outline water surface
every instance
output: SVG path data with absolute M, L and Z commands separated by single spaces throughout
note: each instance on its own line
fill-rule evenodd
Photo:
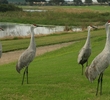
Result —
M 31 24 L 24 24 L 12 23 L 2 22 L 4 23 L 0 23 L 0 28 L 1 26 L 4 30 L 5 31 L 0 31 L 0 38 L 12 36 L 26 36 L 30 35 L 31 31 L 30 33 L 30 28 Z M 38 27 L 34 29 L 34 31 L 36 35 L 43 34 L 53 34 L 59 32 L 63 32 L 65 30 L 65 26 L 61 26 L 47 25 L 48 26 L 44 25 L 43 27 Z M 72 30 L 70 31 L 82 31 L 82 29 L 80 28 L 72 27 Z

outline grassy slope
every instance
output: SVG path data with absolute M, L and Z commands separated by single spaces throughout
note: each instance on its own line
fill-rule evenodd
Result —
M 107 69 L 104 74 L 103 89 L 103 94 L 102 96 L 98 95 L 97 97 L 95 96 L 97 80 L 96 80 L 92 83 L 91 83 L 85 78 L 86 77 L 81 75 L 81 66 L 77 64 L 77 56 L 80 49 L 83 45 L 85 41 L 86 40 L 82 40 L 82 41 L 76 43 L 71 45 L 72 46 L 62 48 L 62 49 L 50 52 L 38 57 L 36 57 L 34 61 L 30 64 L 29 71 L 29 84 L 26 84 L 26 79 L 23 86 L 22 84 L 21 86 L 21 82 L 23 70 L 22 69 L 21 74 L 18 74 L 15 69 L 15 62 L 6 65 L 2 65 L 0 68 L 0 99 L 3 100 L 37 100 L 74 100 L 109 100 L 110 98 L 110 84 L 109 86 L 110 82 L 109 76 L 110 68 Z M 103 35 L 101 36 L 92 38 L 92 54 L 89 61 L 90 63 L 94 57 L 103 49 L 105 42 L 105 34 L 101 33 L 99 33 Z

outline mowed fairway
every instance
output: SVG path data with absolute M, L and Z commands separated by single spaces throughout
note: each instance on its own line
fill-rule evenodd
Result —
M 0 68 L 0 100 L 109 100 L 110 98 L 110 68 L 108 67 L 104 73 L 103 88 L 103 95 L 101 95 L 95 96 L 96 91 L 97 79 L 92 83 L 91 83 L 86 79 L 85 75 L 81 76 L 81 66 L 77 64 L 77 59 L 78 53 L 85 41 L 86 40 L 82 40 L 80 41 L 75 43 L 68 47 L 65 47 L 55 51 L 49 52 L 45 54 L 35 58 L 33 62 L 30 64 L 29 69 L 29 84 L 26 84 L 26 80 L 24 80 L 24 84 L 22 86 L 21 83 L 23 71 L 23 69 L 20 74 L 17 73 L 15 68 L 16 62 L 11 63 L 9 64 L 1 65 Z M 89 60 L 89 64 L 97 54 L 102 51 L 102 50 L 104 46 L 106 37 L 104 36 L 107 34 L 99 33 L 103 35 L 91 38 L 92 46 L 92 54 Z

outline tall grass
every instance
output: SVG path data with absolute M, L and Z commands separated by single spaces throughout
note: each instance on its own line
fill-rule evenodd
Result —
M 106 5 L 99 5 L 101 6 L 95 5 L 91 6 L 62 6 L 62 8 L 71 9 L 76 9 L 77 10 L 78 9 L 83 12 L 86 11 L 100 12 L 101 13 L 105 12 L 109 12 L 109 6 L 108 5 L 104 6 Z
M 18 6 L 21 7 L 23 9 L 38 9 L 45 10 L 49 10 L 54 11 L 52 10 L 59 11 L 63 12 L 62 11 L 64 12 L 69 12 L 67 13 L 71 12 L 70 13 L 72 12 L 77 13 L 88 12 L 92 12 L 90 11 L 94 12 L 98 12 L 102 13 L 105 12 L 109 12 L 109 6 L 103 6 L 105 5 L 100 6 L 96 5 L 92 5 L 90 6 Z
M 110 16 L 110 13 L 109 12 L 105 12 L 101 13 L 100 12 L 88 11 L 88 8 L 86 9 L 87 11 L 84 11 L 78 12 L 77 8 L 75 9 L 61 8 L 63 7 L 59 8 L 55 7 L 57 8 L 51 10 L 40 12 L 26 12 L 22 11 L 16 12 L 0 12 L 0 22 L 6 22 L 23 23 L 32 23 L 41 24 L 52 25 L 56 25 L 77 26 L 85 27 L 90 24 L 98 25 L 102 25 L 103 24 L 108 20 L 109 20 Z M 107 16 L 104 16 L 105 13 L 107 13 Z

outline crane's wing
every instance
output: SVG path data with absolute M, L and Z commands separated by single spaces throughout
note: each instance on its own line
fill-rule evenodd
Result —
M 2 55 L 2 44 L 0 42 L 0 59 Z
M 78 56 L 78 63 L 82 63 L 81 64 L 86 62 L 91 54 L 91 49 L 89 48 L 82 48 Z
M 109 66 L 109 61 L 110 63 L 109 58 L 109 57 L 107 53 L 105 55 L 102 53 L 99 54 L 99 55 L 95 57 L 91 64 L 91 65 L 86 68 L 85 73 L 86 76 L 91 82 L 101 73 Z
M 28 49 L 24 51 L 21 55 L 18 61 L 16 68 L 19 73 L 20 71 L 20 70 L 26 66 L 27 66 L 31 63 L 29 62 L 32 62 L 35 56 L 35 53 L 37 53 L 33 50 Z
M 83 53 L 82 58 L 88 59 L 91 54 L 91 49 L 87 48 L 89 49 L 85 49 L 84 51 L 84 55 Z
M 20 57 L 19 61 L 20 59 L 20 61 L 23 65 L 28 66 L 29 63 L 34 59 L 35 55 L 35 51 L 31 50 L 26 50 Z

